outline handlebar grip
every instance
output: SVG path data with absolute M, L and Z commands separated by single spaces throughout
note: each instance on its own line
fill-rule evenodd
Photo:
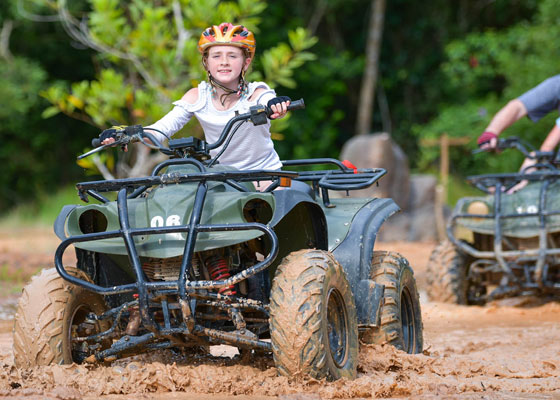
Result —
M 92 139 L 91 143 L 94 148 L 101 146 L 101 142 L 99 138 L 95 138 L 93 139 Z
M 305 105 L 303 97 L 302 99 L 296 100 L 290 103 L 287 108 L 288 111 L 300 109 L 305 109 Z

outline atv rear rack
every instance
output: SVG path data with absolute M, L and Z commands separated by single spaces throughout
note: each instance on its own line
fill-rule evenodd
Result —
M 321 197 L 326 207 L 332 207 L 329 199 L 328 190 L 343 191 L 357 190 L 369 187 L 375 183 L 386 174 L 386 170 L 382 168 L 362 169 L 355 169 L 349 168 L 340 161 L 332 158 L 319 158 L 315 159 L 286 160 L 282 162 L 285 167 L 289 167 L 331 164 L 336 166 L 340 169 L 335 169 L 311 171 L 300 171 L 296 180 L 311 182 L 316 197 L 321 191 Z

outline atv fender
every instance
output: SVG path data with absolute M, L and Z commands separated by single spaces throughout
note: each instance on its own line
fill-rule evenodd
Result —
M 381 225 L 392 215 L 401 210 L 391 198 L 376 198 L 364 204 L 352 219 L 347 233 L 343 240 L 331 251 L 345 271 L 354 295 L 358 312 L 358 320 L 360 324 L 377 325 L 378 313 L 384 290 L 369 279 L 375 241 Z M 370 304 L 361 304 L 365 302 Z
M 299 190 L 287 189 L 272 192 L 275 198 L 275 208 L 273 217 L 269 224 L 274 230 L 277 236 L 279 243 L 279 252 L 274 263 L 269 268 L 272 277 L 277 266 L 285 256 L 294 251 L 310 248 L 318 249 L 327 251 L 328 245 L 328 240 L 327 221 L 322 208 L 311 196 Z
M 66 220 L 68 216 L 78 205 L 65 205 L 57 217 L 54 223 L 54 232 L 58 238 L 64 241 L 67 237 L 65 230 L 65 226 Z

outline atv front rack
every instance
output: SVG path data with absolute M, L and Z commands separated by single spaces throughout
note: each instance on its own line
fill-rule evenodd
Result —
M 102 359 L 136 346 L 144 346 L 158 337 L 180 333 L 195 338 L 203 333 L 218 343 L 235 343 L 241 347 L 246 346 L 270 350 L 270 344 L 253 337 L 233 332 L 224 332 L 197 325 L 194 316 L 196 304 L 221 300 L 223 306 L 235 312 L 242 307 L 268 314 L 268 308 L 259 301 L 245 299 L 235 296 L 211 293 L 206 290 L 228 287 L 263 271 L 273 263 L 278 253 L 278 239 L 275 233 L 269 226 L 255 222 L 205 225 L 200 223 L 209 181 L 223 181 L 241 191 L 249 191 L 241 182 L 295 178 L 298 173 L 279 171 L 258 171 L 208 172 L 202 163 L 193 159 L 174 159 L 159 165 L 152 176 L 143 178 L 133 178 L 91 182 L 76 184 L 81 197 L 86 200 L 89 195 L 103 202 L 109 201 L 100 192 L 117 192 L 117 206 L 120 229 L 72 236 L 64 239 L 55 252 L 55 267 L 63 279 L 102 295 L 133 293 L 138 299 L 125 307 L 138 306 L 143 326 L 151 332 L 140 337 L 127 337 L 126 342 L 116 344 L 95 357 Z M 198 233 L 237 230 L 257 230 L 262 232 L 268 240 L 270 251 L 262 261 L 226 279 L 220 280 L 188 280 Z M 78 278 L 68 273 L 63 266 L 62 257 L 67 247 L 75 243 L 106 239 L 122 237 L 136 279 L 135 283 L 104 287 Z M 168 185 L 189 182 L 198 183 L 192 212 L 188 224 L 174 226 L 134 228 L 130 226 L 128 211 L 128 200 L 139 195 L 148 188 L 155 185 Z M 166 234 L 183 233 L 187 235 L 178 279 L 169 281 L 147 281 L 134 240 L 134 236 Z M 180 164 L 194 165 L 200 172 L 189 174 L 175 173 L 156 175 L 163 167 Z M 182 323 L 173 325 L 169 312 L 174 308 L 180 308 L 183 318 Z M 166 300 L 158 303 L 153 301 L 157 296 L 178 295 L 179 304 L 168 304 Z M 163 317 L 163 324 L 158 323 L 154 315 L 157 310 Z M 174 345 L 171 341 L 152 345 L 167 347 Z M 102 333 L 106 338 L 115 328 L 116 321 L 110 331 Z M 117 310 L 110 310 L 111 315 L 121 316 Z M 99 340 L 99 337 L 89 337 L 82 340 Z M 62 227 L 55 227 L 59 234 Z M 109 318 L 106 314 L 98 319 Z
M 465 253 L 477 259 L 496 259 L 500 267 L 512 282 L 518 285 L 518 290 L 533 289 L 548 289 L 553 291 L 560 290 L 560 284 L 554 282 L 547 279 L 547 266 L 546 261 L 547 257 L 560 255 L 560 248 L 549 248 L 547 240 L 547 221 L 549 217 L 560 215 L 560 210 L 546 210 L 548 190 L 549 186 L 560 178 L 560 171 L 555 170 L 545 171 L 540 170 L 534 173 L 489 174 L 479 176 L 467 177 L 468 182 L 487 193 L 492 193 L 493 187 L 494 201 L 494 211 L 487 214 L 454 213 L 449 219 L 447 227 L 447 235 L 450 241 Z M 506 214 L 502 212 L 502 200 L 503 192 L 523 180 L 543 182 L 539 194 L 539 202 L 536 212 L 523 212 Z M 538 248 L 519 250 L 504 250 L 503 222 L 507 220 L 532 217 L 538 219 Z M 478 250 L 468 243 L 455 237 L 454 228 L 458 219 L 490 219 L 494 221 L 494 251 L 482 251 Z M 535 274 L 535 281 L 530 281 L 528 277 L 526 282 L 520 282 L 513 272 L 514 268 L 524 268 L 516 263 L 519 261 L 527 262 L 531 260 L 536 261 Z M 498 293 L 499 297 L 507 293 Z
M 332 158 L 318 158 L 316 159 L 305 159 L 281 161 L 285 167 L 309 166 L 316 166 L 328 164 L 335 165 L 338 169 L 302 171 L 299 172 L 296 180 L 300 181 L 311 182 L 313 190 L 316 196 L 320 193 L 324 204 L 327 208 L 331 206 L 328 193 L 328 190 L 343 191 L 357 190 L 366 188 L 378 182 L 380 178 L 386 174 L 386 170 L 382 168 L 364 169 L 355 169 L 349 168 L 340 161 Z

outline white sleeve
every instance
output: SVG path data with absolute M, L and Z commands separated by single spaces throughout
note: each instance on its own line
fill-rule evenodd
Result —
M 144 128 L 146 130 L 161 142 L 169 138 L 183 127 L 192 117 L 194 113 L 188 111 L 184 108 L 176 104 L 173 109 L 163 117 L 155 123 Z M 151 128 L 158 130 L 159 131 L 152 130 Z
M 267 105 L 268 101 L 276 97 L 276 93 L 273 89 L 269 89 L 260 94 L 256 102 L 257 104 L 266 105 Z

